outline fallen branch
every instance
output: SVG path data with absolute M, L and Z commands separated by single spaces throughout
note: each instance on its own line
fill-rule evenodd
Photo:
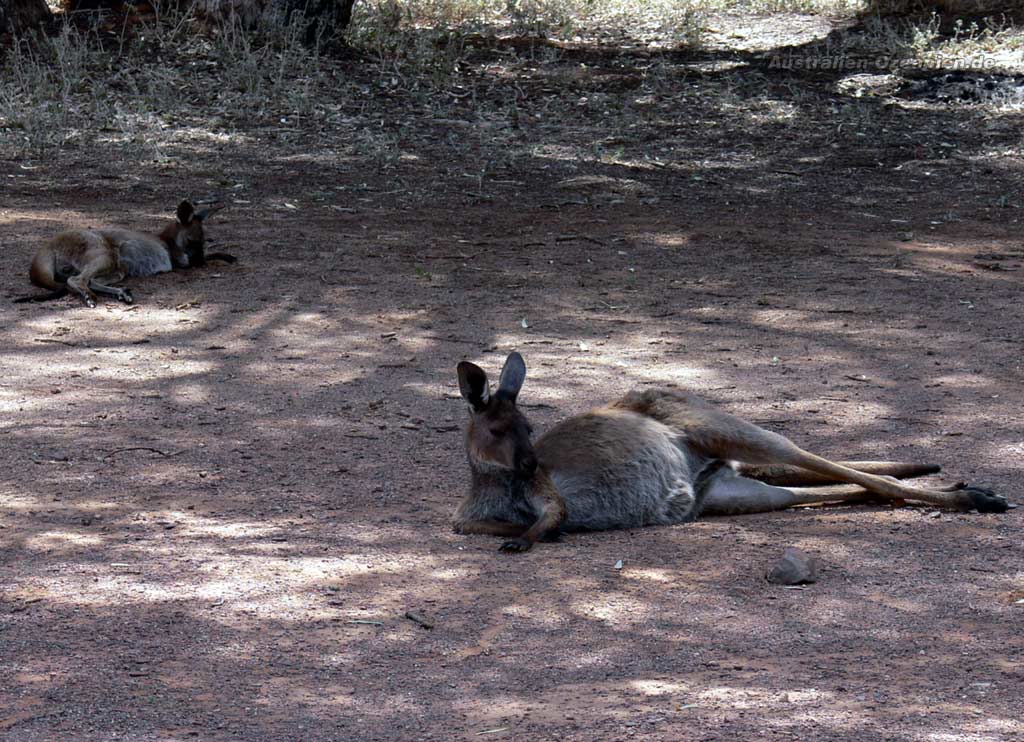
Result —
M 184 453 L 184 449 L 170 454 L 155 448 L 143 446 L 138 447 L 132 447 L 117 449 L 114 450 L 105 455 L 103 459 L 108 459 L 120 453 L 135 451 L 149 451 L 158 454 L 163 457 L 168 458 Z
M 430 629 L 434 628 L 434 624 L 417 614 L 411 611 L 406 611 L 404 617 L 426 629 Z

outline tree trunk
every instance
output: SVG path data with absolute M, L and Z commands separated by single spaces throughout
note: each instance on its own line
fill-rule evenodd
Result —
M 297 10 L 304 12 L 307 23 L 306 42 L 311 43 L 315 40 L 319 30 L 329 37 L 343 32 L 351 22 L 352 10 L 355 0 L 285 0 L 285 5 Z
M 337 30 L 341 31 L 347 28 L 351 21 L 353 7 L 356 0 L 338 0 Z
M 290 20 L 294 13 L 303 13 L 306 25 L 306 42 L 313 43 L 321 29 L 324 35 L 329 37 L 344 31 L 351 22 L 352 10 L 356 0 L 199 0 L 198 7 L 204 14 L 216 18 L 239 17 L 247 27 L 256 28 L 262 16 L 270 7 L 285 12 L 285 17 Z M 105 0 L 112 3 L 117 0 Z
M 44 0 L 0 0 L 0 33 L 12 33 L 16 35 L 21 35 L 52 21 L 52 14 Z
M 1021 11 L 1021 0 L 873 0 L 868 7 L 868 11 L 883 15 L 935 11 L 953 16 L 959 15 L 970 16 L 1003 12 L 1011 13 Z

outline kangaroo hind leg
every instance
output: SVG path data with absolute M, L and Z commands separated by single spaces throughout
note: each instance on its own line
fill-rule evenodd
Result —
M 876 494 L 892 500 L 915 500 L 960 510 L 976 509 L 982 512 L 1004 512 L 1009 508 L 1006 499 L 986 489 L 974 487 L 943 489 L 911 486 L 891 478 L 840 464 L 805 451 L 785 437 L 724 412 L 703 400 L 677 390 L 653 389 L 628 394 L 613 404 L 654 418 L 676 429 L 693 449 L 709 457 L 740 462 L 744 464 L 772 467 L 782 465 L 788 470 L 799 469 L 815 474 L 815 482 L 839 482 L 858 485 Z
M 105 275 L 90 280 L 88 285 L 91 290 L 98 294 L 109 296 L 114 298 L 126 304 L 133 304 L 133 297 L 130 289 L 124 287 L 109 285 L 118 283 L 124 279 L 124 275 L 123 271 L 114 271 Z M 100 283 L 101 278 L 105 283 Z
M 704 482 L 700 492 L 700 516 L 717 516 L 771 512 L 799 505 L 830 502 L 843 503 L 854 503 L 872 499 L 870 493 L 862 487 L 849 485 L 799 488 L 792 489 L 768 484 L 739 475 L 731 467 L 723 467 Z
M 938 506 L 961 510 L 976 509 L 981 512 L 1004 512 L 1009 508 L 1005 498 L 983 488 L 961 486 L 947 489 L 912 486 L 889 477 L 857 470 L 805 451 L 785 437 L 724 413 L 719 413 L 720 417 L 711 428 L 688 431 L 691 445 L 716 457 L 754 464 L 781 464 L 805 470 L 821 476 L 824 481 L 835 481 L 858 485 L 875 494 L 894 500 L 913 500 L 925 502 Z
M 838 484 L 843 482 L 835 477 L 818 474 L 796 466 L 779 464 L 772 465 L 740 464 L 738 470 L 742 476 L 778 486 L 805 486 Z M 918 477 L 939 472 L 942 467 L 936 464 L 925 464 L 879 461 L 840 461 L 839 465 L 859 471 L 902 479 Z
M 88 257 L 78 274 L 68 278 L 67 285 L 80 296 L 87 306 L 92 307 L 96 305 L 96 294 L 108 295 L 128 303 L 133 301 L 129 290 L 108 285 L 107 281 L 115 283 L 124 279 L 125 272 L 116 257 L 106 250 L 94 250 Z

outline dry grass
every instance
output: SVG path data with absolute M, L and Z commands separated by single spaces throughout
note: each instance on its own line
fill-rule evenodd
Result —
M 201 115 L 213 129 L 236 120 L 257 120 L 270 116 L 308 116 L 323 72 L 319 50 L 304 46 L 300 40 L 303 30 L 297 20 L 287 24 L 280 16 L 267 15 L 256 33 L 242 27 L 238 19 L 227 19 L 211 29 L 200 28 L 194 16 L 185 14 L 165 18 L 114 38 L 66 25 L 50 38 L 15 40 L 3 64 L 3 78 L 0 84 L 0 128 L 11 134 L 10 140 L 19 151 L 38 154 L 54 147 L 86 146 L 99 140 L 145 150 L 158 158 L 160 145 L 170 136 L 181 136 L 180 122 Z
M 356 117 L 368 119 L 355 129 L 359 147 L 384 168 L 395 162 L 400 131 L 381 125 L 394 94 L 409 98 L 425 119 L 459 117 L 474 123 L 488 163 L 514 158 L 500 131 L 518 115 L 516 77 L 532 66 L 559 66 L 560 51 L 541 44 L 526 52 L 506 49 L 497 66 L 492 55 L 482 68 L 479 51 L 499 37 L 557 38 L 567 42 L 656 49 L 698 49 L 707 14 L 723 11 L 853 13 L 863 6 L 850 0 L 480 0 L 377 0 L 359 3 L 347 40 L 369 63 L 342 62 L 302 43 L 303 23 L 267 12 L 254 31 L 234 19 L 202 25 L 192 13 L 177 14 L 111 37 L 68 27 L 36 43 L 17 39 L 4 60 L 0 85 L 0 147 L 16 153 L 38 155 L 56 148 L 86 147 L 98 142 L 125 148 L 144 158 L 162 160 L 166 144 L 191 140 L 224 141 L 251 127 L 279 127 L 284 138 L 343 128 Z M 840 37 L 834 51 L 841 54 L 888 55 L 920 68 L 935 68 L 957 58 L 980 68 L 1024 71 L 1024 34 L 1021 29 L 996 22 L 958 27 L 953 35 L 941 35 L 938 15 L 915 20 L 869 18 L 857 32 Z M 674 81 L 657 62 L 644 72 L 645 85 L 655 92 Z M 588 97 L 589 108 L 602 106 L 601 94 Z

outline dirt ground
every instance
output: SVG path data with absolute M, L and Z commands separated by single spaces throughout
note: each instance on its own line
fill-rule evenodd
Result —
M 454 365 L 469 358 L 496 374 L 506 353 L 518 348 L 530 367 L 521 402 L 538 429 L 639 385 L 678 384 L 830 457 L 936 461 L 946 481 L 967 480 L 1020 500 L 1024 248 L 1021 226 L 1020 116 L 867 101 L 860 122 L 836 127 L 841 99 L 830 81 L 783 72 L 746 87 L 742 76 L 687 71 L 657 85 L 678 94 L 662 106 L 626 58 L 612 70 L 566 58 L 522 100 L 523 118 L 509 135 L 520 153 L 483 181 L 474 178 L 474 134 L 455 122 L 419 121 L 394 131 L 398 155 L 388 162 L 305 149 L 302 137 L 258 126 L 227 142 L 184 143 L 161 162 L 137 161 L 115 150 L 73 150 L 1 162 L 2 295 L 27 294 L 27 261 L 43 239 L 65 226 L 111 224 L 156 229 L 183 195 L 221 194 L 229 205 L 208 226 L 215 249 L 235 253 L 239 263 L 130 281 L 137 305 L 0 304 L 0 738 L 15 740 L 779 739 L 1007 740 L 1024 738 L 1024 576 L 1020 508 L 1001 515 L 941 512 L 925 507 L 826 507 L 631 531 L 570 535 L 521 555 L 498 553 L 499 539 L 454 535 L 448 518 L 468 484 Z M 763 575 L 789 544 L 821 559 L 821 581 L 795 590 L 769 585 Z M 597 99 L 633 108 L 636 127 L 618 130 L 603 120 Z M 758 118 L 772 96 L 796 102 L 789 119 Z M 575 157 L 596 142 L 623 149 L 618 161 Z M 551 100 L 584 99 L 555 123 L 543 117 Z M 452 137 L 471 154 L 455 161 Z

